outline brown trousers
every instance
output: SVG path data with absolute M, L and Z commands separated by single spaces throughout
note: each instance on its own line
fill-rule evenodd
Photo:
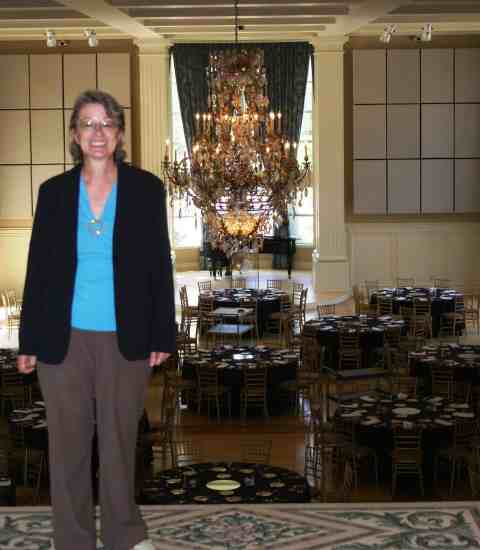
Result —
M 146 360 L 128 361 L 119 353 L 115 332 L 98 332 L 72 329 L 68 354 L 61 365 L 38 364 L 38 375 L 46 406 L 49 442 L 50 480 L 53 515 L 55 550 L 95 550 L 96 536 L 91 469 L 92 441 L 96 426 L 100 467 L 99 495 L 101 511 L 101 537 L 106 550 L 129 550 L 136 544 L 147 537 L 146 526 L 135 503 L 134 489 L 136 442 L 139 420 L 142 413 L 151 370 Z

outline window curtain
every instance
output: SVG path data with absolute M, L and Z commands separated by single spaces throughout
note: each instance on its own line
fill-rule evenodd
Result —
M 260 48 L 264 50 L 264 63 L 267 73 L 267 94 L 270 100 L 271 111 L 282 111 L 282 133 L 292 142 L 299 141 L 302 121 L 309 61 L 312 51 L 312 46 L 304 41 L 299 43 L 251 43 L 239 44 L 243 48 Z M 206 74 L 210 53 L 217 50 L 233 48 L 235 44 L 212 44 L 175 44 L 172 49 L 181 111 L 188 151 L 191 152 L 195 125 L 195 114 L 208 111 L 208 90 Z M 286 268 L 287 261 L 286 255 L 274 255 L 273 268 Z M 274 231 L 283 237 L 288 236 L 288 218 L 285 214 L 285 223 Z M 206 251 L 207 229 L 203 231 L 202 250 Z M 204 253 L 201 269 L 207 269 L 207 259 Z

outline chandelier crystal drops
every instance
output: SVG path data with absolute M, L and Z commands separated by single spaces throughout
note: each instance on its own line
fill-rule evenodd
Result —
M 255 245 L 262 235 L 269 232 L 274 219 L 280 222 L 287 217 L 287 205 L 297 203 L 310 185 L 310 164 L 306 147 L 304 161 L 301 165 L 297 162 L 297 144 L 289 142 L 282 134 L 282 114 L 269 110 L 269 99 L 266 94 L 267 79 L 262 49 L 249 50 L 236 48 L 210 54 L 206 71 L 209 89 L 207 113 L 197 113 L 195 117 L 195 133 L 191 156 L 177 160 L 175 151 L 172 160 L 168 141 L 163 166 L 165 179 L 171 199 L 186 199 L 187 207 L 191 203 L 200 209 L 204 223 L 208 224 L 209 241 L 229 254 Z

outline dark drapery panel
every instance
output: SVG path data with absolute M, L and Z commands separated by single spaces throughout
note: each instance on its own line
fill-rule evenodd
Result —
M 280 44 L 268 44 L 265 48 L 265 65 L 267 69 L 268 87 L 268 95 L 270 99 L 272 110 L 282 112 L 282 126 L 283 134 L 292 142 L 298 142 L 300 137 L 304 106 L 309 62 L 313 47 L 308 43 L 282 43 Z M 274 236 L 281 238 L 290 237 L 288 216 L 285 215 L 284 223 L 274 227 Z M 288 258 L 286 254 L 274 254 L 272 267 L 278 269 L 286 269 L 288 265 Z
M 240 44 L 239 47 L 249 49 L 258 47 L 264 50 L 264 62 L 267 73 L 267 94 L 270 100 L 270 110 L 282 112 L 282 133 L 292 142 L 299 142 L 303 112 L 309 61 L 312 50 L 310 43 L 300 43 L 250 43 Z M 188 151 L 191 152 L 195 125 L 195 113 L 207 112 L 208 100 L 208 91 L 206 72 L 210 53 L 217 50 L 233 48 L 236 44 L 211 44 L 175 44 L 172 49 L 181 111 Z M 273 268 L 286 268 L 286 256 L 278 255 L 274 260 Z M 281 236 L 288 236 L 288 222 L 279 228 Z M 202 246 L 204 250 L 207 236 L 204 230 L 204 240 Z M 203 264 L 202 269 L 207 268 Z

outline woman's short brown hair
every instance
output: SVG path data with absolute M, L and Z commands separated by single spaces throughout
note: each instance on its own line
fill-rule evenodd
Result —
M 74 104 L 69 126 L 71 133 L 71 137 L 69 149 L 73 160 L 75 164 L 83 162 L 83 154 L 81 148 L 75 141 L 73 137 L 73 133 L 77 128 L 79 120 L 79 112 L 85 105 L 95 103 L 103 106 L 107 114 L 115 123 L 119 131 L 124 133 L 125 129 L 125 120 L 124 111 L 122 107 L 114 97 L 107 93 L 99 90 L 87 90 L 78 96 Z M 126 153 L 123 147 L 124 145 L 120 139 L 114 152 L 114 160 L 119 163 L 126 158 Z

